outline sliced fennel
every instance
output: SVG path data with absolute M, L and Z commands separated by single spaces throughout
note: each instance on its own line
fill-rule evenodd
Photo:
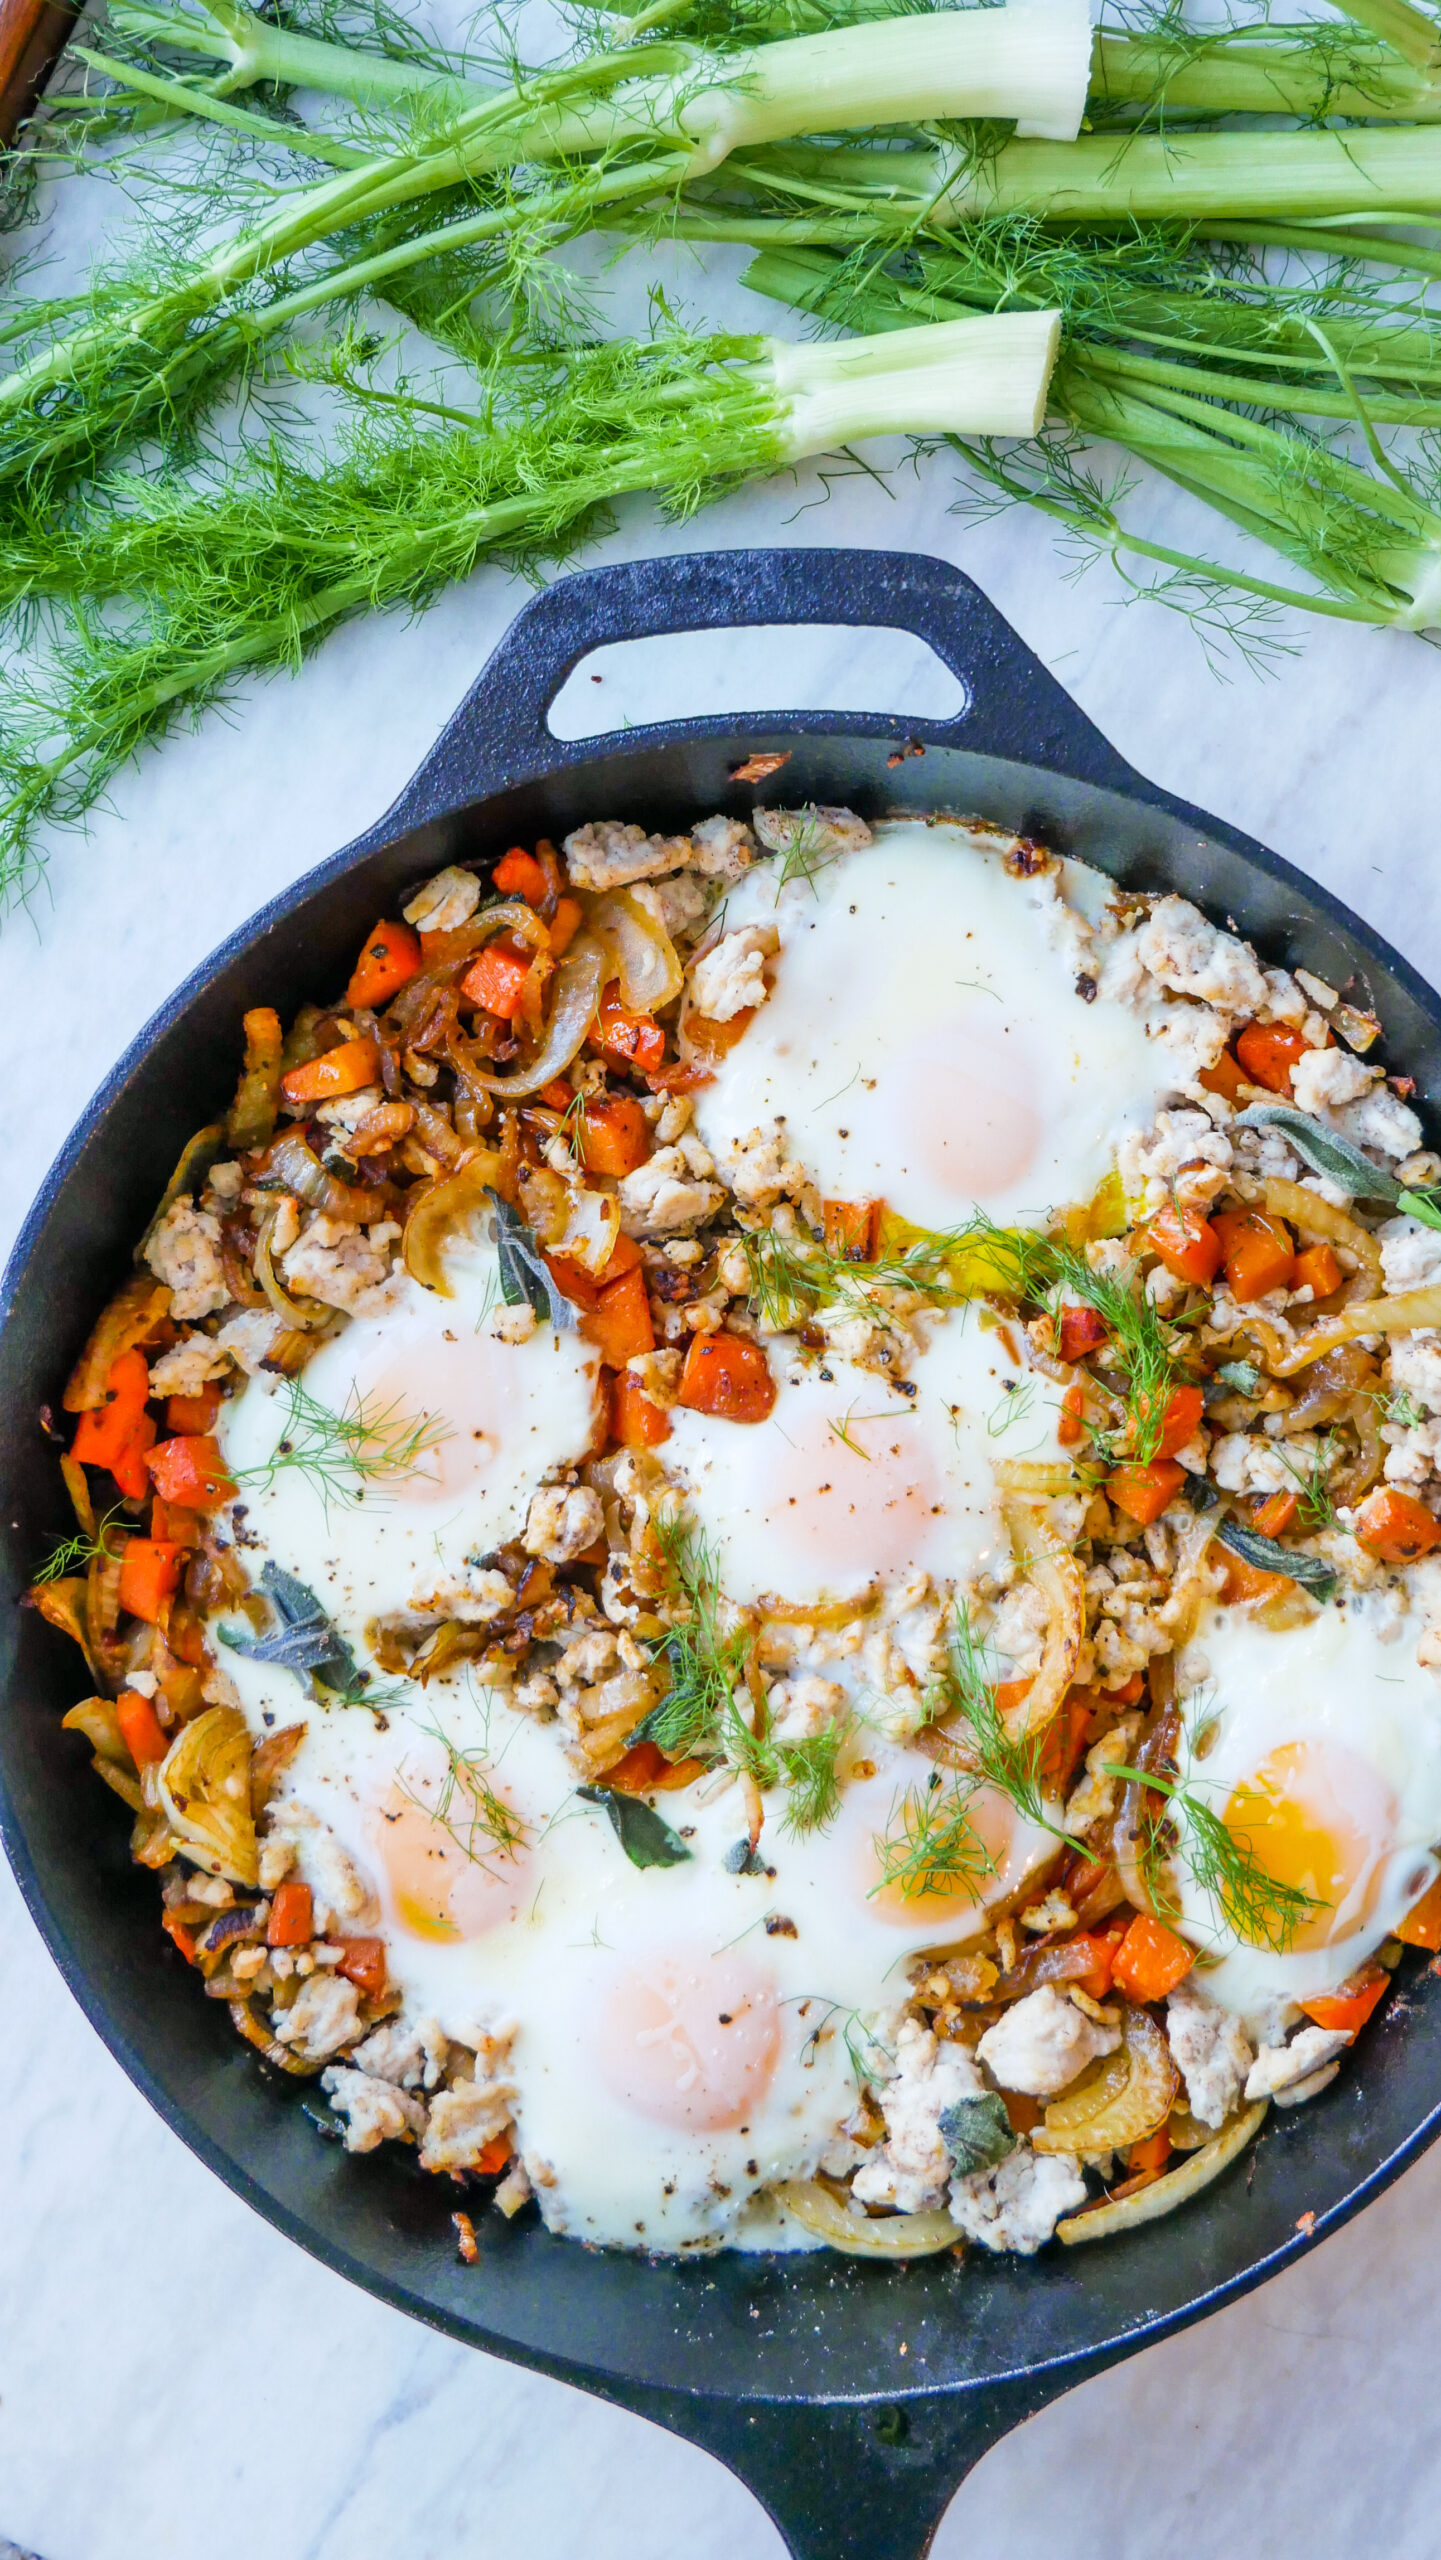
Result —
M 306 470 L 278 445 L 255 457 L 216 492 L 199 497 L 165 475 L 116 483 L 60 519 L 42 498 L 19 520 L 0 557 L 4 605 L 47 597 L 52 660 L 0 737 L 0 892 L 23 888 L 34 872 L 33 830 L 45 819 L 78 822 L 115 768 L 185 709 L 217 698 L 241 670 L 288 665 L 347 614 L 390 606 L 420 607 L 491 554 L 528 565 L 565 557 L 626 493 L 652 491 L 681 516 L 720 490 L 854 440 L 883 434 L 1029 436 L 1040 424 L 1058 341 L 1058 314 L 1038 312 L 964 318 L 835 346 L 798 346 L 761 338 L 694 338 L 676 332 L 652 345 L 605 345 L 493 385 L 484 417 L 437 432 L 416 427 L 425 404 L 388 394 L 396 424 L 364 423 L 346 456 Z

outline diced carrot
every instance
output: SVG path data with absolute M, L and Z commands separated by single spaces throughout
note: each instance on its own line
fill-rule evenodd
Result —
M 377 1081 L 380 1073 L 379 1048 L 375 1039 L 363 1037 L 343 1043 L 281 1077 L 281 1090 L 291 1104 L 299 1107 L 352 1094 Z
M 169 1744 L 150 1701 L 137 1691 L 122 1690 L 116 1704 L 116 1716 L 120 1732 L 138 1770 L 165 1759 Z
M 1132 2192 L 1136 2191 L 1136 2182 L 1151 2183 L 1163 2173 L 1170 2156 L 1172 2145 L 1168 2126 L 1163 2125 L 1150 2135 L 1132 2144 L 1128 2151 L 1126 2165 L 1128 2186 Z
M 1268 1572 L 1251 1564 L 1229 1549 L 1218 1544 L 1211 1551 L 1222 1568 L 1221 1598 L 1229 1604 L 1238 1605 L 1270 1598 L 1291 1588 L 1289 1577 Z
M 518 895 L 533 906 L 539 906 L 548 894 L 548 884 L 545 872 L 532 854 L 520 847 L 513 847 L 507 851 L 495 865 L 492 875 L 495 887 L 506 895 Z
M 472 2165 L 476 2173 L 483 2176 L 496 2176 L 503 2170 L 513 2154 L 513 2143 L 509 2133 L 502 2133 L 493 2137 L 483 2148 Z
M 1285 1025 L 1251 1023 L 1238 1035 L 1235 1052 L 1241 1069 L 1248 1081 L 1279 1094 L 1290 1095 L 1294 1068 L 1308 1050 L 1308 1044 L 1301 1033 Z
M 1298 1252 L 1295 1258 L 1294 1288 L 1310 1287 L 1316 1300 L 1325 1299 L 1340 1287 L 1344 1276 L 1337 1256 L 1328 1244 L 1318 1243 Z
M 1229 1049 L 1222 1052 L 1214 1067 L 1202 1069 L 1197 1080 L 1206 1089 L 1234 1103 L 1240 1102 L 1242 1086 L 1250 1080 L 1243 1072 L 1235 1056 Z
M 193 1670 L 203 1669 L 207 1664 L 204 1621 L 198 1613 L 182 1603 L 173 1608 L 166 1634 L 167 1647 L 178 1662 Z
M 595 1306 L 582 1318 L 581 1331 L 599 1350 L 603 1364 L 623 1371 L 628 1360 L 655 1349 L 655 1338 L 643 1269 L 633 1269 L 602 1285 Z
M 128 1447 L 145 1412 L 149 1396 L 148 1366 L 143 1351 L 136 1347 L 121 1353 L 108 1370 L 104 1403 L 81 1413 L 71 1453 L 81 1463 L 109 1469 Z
M 1103 1689 L 1096 1693 L 1097 1703 L 1110 1707 L 1120 1706 L 1127 1707 L 1139 1703 L 1145 1688 L 1145 1674 L 1139 1670 L 1134 1672 L 1118 1687 Z
M 199 1547 L 204 1533 L 203 1524 L 197 1514 L 181 1507 L 166 1504 L 157 1493 L 152 1499 L 149 1533 L 153 1540 L 172 1542 L 187 1550 Z
M 126 1541 L 121 1564 L 118 1596 L 120 1609 L 151 1624 L 158 1624 L 178 1584 L 184 1551 L 178 1543 L 135 1537 Z
M 1389 1985 L 1390 1975 L 1380 1964 L 1367 1963 L 1340 1985 L 1336 1991 L 1298 2002 L 1303 2012 L 1317 2025 L 1329 2031 L 1345 2033 L 1351 2040 L 1374 2012 Z
M 1259 1534 L 1273 1539 L 1278 1537 L 1293 1525 L 1299 1507 L 1297 1494 L 1286 1491 L 1277 1491 L 1261 1502 L 1253 1514 L 1251 1525 Z
M 687 1093 L 701 1089 L 715 1081 L 714 1070 L 695 1061 L 678 1059 L 653 1070 L 645 1069 L 645 1081 L 652 1092 Z
M 543 1257 L 557 1285 L 575 1304 L 588 1311 L 596 1307 L 603 1287 L 628 1272 L 641 1266 L 641 1254 L 633 1240 L 623 1234 L 617 1237 L 603 1276 L 598 1278 L 572 1257 L 546 1252 Z
M 165 1418 L 167 1431 L 172 1435 L 212 1432 L 220 1409 L 221 1399 L 219 1386 L 210 1382 L 195 1395 L 172 1395 L 167 1401 Z
M 1160 1517 L 1184 1483 L 1186 1471 L 1171 1459 L 1159 1459 L 1147 1465 L 1130 1464 L 1113 1470 L 1106 1480 L 1106 1491 L 1111 1501 L 1138 1524 L 1148 1525 Z
M 236 1488 L 227 1473 L 216 1441 L 211 1435 L 185 1435 L 166 1440 L 150 1451 L 145 1461 L 162 1500 L 204 1512 L 232 1498 Z
M 650 1128 L 637 1096 L 627 1093 L 614 1093 L 589 1100 L 579 1122 L 579 1148 L 585 1170 L 616 1178 L 624 1177 L 646 1161 L 651 1151 Z
M 1067 1388 L 1062 1400 L 1060 1416 L 1057 1423 L 1057 1438 L 1062 1446 L 1074 1446 L 1084 1438 L 1084 1411 L 1085 1389 L 1078 1380 Z
M 1221 1264 L 1223 1245 L 1215 1226 L 1200 1209 L 1167 1205 L 1151 1222 L 1144 1236 L 1168 1272 L 1182 1281 L 1208 1288 Z
M 372 1937 L 348 1937 L 339 1941 L 342 1951 L 337 1971 L 357 1986 L 365 1996 L 377 2000 L 384 1996 L 387 1985 L 386 1945 L 383 1939 Z
M 558 901 L 555 914 L 548 928 L 552 956 L 559 958 L 567 949 L 583 919 L 583 911 L 578 900 L 563 895 Z
M 1424 1948 L 1434 1953 L 1441 1952 L 1441 1875 L 1411 1908 L 1397 1927 L 1394 1933 L 1403 1943 Z
M 560 1076 L 541 1089 L 539 1099 L 548 1108 L 563 1112 L 570 1108 L 575 1098 L 573 1089 L 568 1080 Z
M 1049 1792 L 1059 1794 L 1067 1788 L 1084 1750 L 1090 1722 L 1091 1704 L 1089 1694 L 1082 1690 L 1069 1693 L 1046 1731 L 1037 1760 L 1037 1776 Z M 1002 1713 L 1000 1688 L 995 1700 Z
M 383 920 L 377 923 L 363 946 L 346 991 L 346 1004 L 351 1008 L 377 1009 L 385 1004 L 422 969 L 422 950 L 418 936 L 405 923 Z
M 1082 1304 L 1066 1304 L 1061 1307 L 1057 1352 L 1063 1361 L 1074 1362 L 1098 1347 L 1107 1339 L 1108 1329 L 1098 1312 L 1092 1307 Z
M 671 1790 L 688 1785 L 712 1764 L 692 1757 L 672 1764 L 655 1744 L 647 1740 L 636 1744 L 603 1773 L 600 1783 L 608 1789 L 637 1797 L 655 1790 Z
M 857 1202 L 827 1200 L 822 1203 L 824 1244 L 828 1252 L 847 1261 L 865 1263 L 876 1259 L 879 1224 L 882 1204 L 878 1199 Z
M 776 1401 L 776 1389 L 762 1345 L 725 1331 L 693 1336 L 682 1371 L 677 1401 L 688 1408 L 740 1423 L 755 1424 L 767 1419 Z
M 309 1943 L 314 1933 L 313 1896 L 309 1886 L 299 1880 L 286 1880 L 277 1887 L 273 1896 L 267 1930 L 267 1944 L 272 1947 L 291 1948 Z
M 1296 1259 L 1290 1233 L 1284 1222 L 1256 1210 L 1220 1212 L 1213 1223 L 1222 1240 L 1226 1281 L 1237 1302 L 1248 1303 L 1274 1290 L 1291 1287 Z
M 1441 1540 L 1441 1523 L 1420 1501 L 1392 1486 L 1381 1486 L 1369 1494 L 1356 1516 L 1354 1533 L 1359 1543 L 1379 1560 L 1392 1564 L 1406 1564 L 1428 1554 Z
M 652 1015 L 627 1011 L 621 1000 L 618 982 L 612 980 L 603 991 L 590 1041 L 614 1064 L 634 1067 L 647 1074 L 659 1068 L 664 1057 L 665 1037 Z
M 1078 1933 L 1068 1944 L 1088 1953 L 1091 1959 L 1089 1972 L 1076 1978 L 1077 1987 L 1096 2000 L 1105 2000 L 1111 1988 L 1116 1954 L 1129 1926 L 1129 1914 L 1120 1926 Z M 1099 1871 L 1092 1868 L 1085 1871 L 1093 1878 Z
M 1202 1419 L 1205 1395 L 1199 1386 L 1184 1384 L 1172 1390 L 1165 1407 L 1156 1455 L 1163 1460 L 1172 1458 L 1193 1439 Z
M 668 1415 L 645 1395 L 634 1373 L 622 1368 L 614 1374 L 611 1391 L 611 1436 L 617 1445 L 631 1448 L 656 1446 L 669 1438 L 671 1431 Z
M 535 956 L 527 949 L 521 949 L 502 937 L 486 945 L 460 982 L 460 995 L 464 1000 L 504 1020 L 513 1020 L 522 1012 L 526 984 Z
M 121 1493 L 130 1499 L 141 1500 L 149 1490 L 148 1455 L 156 1440 L 157 1426 L 153 1417 L 147 1413 L 141 1416 L 124 1448 L 112 1462 L 110 1472 Z
M 1113 1981 L 1129 1999 L 1142 2004 L 1160 2000 L 1184 1977 L 1194 1964 L 1194 1950 L 1182 1939 L 1150 1915 L 1142 1912 L 1135 1917 L 1118 1946 L 1113 1963 Z
M 196 1941 L 191 1931 L 173 1914 L 164 1911 L 161 1922 L 162 1928 L 188 1962 L 193 1965 L 197 1959 Z
M 1000 2093 L 1011 2131 L 1018 2136 L 1028 2135 L 1041 2122 L 1044 2112 L 1042 2102 L 1029 2094 L 1004 2090 Z

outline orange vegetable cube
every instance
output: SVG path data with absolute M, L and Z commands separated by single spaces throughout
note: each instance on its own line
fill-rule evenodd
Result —
M 866 1263 L 876 1260 L 879 1224 L 882 1205 L 879 1200 L 857 1202 L 823 1201 L 823 1242 L 829 1252 L 847 1261 Z
M 1229 1604 L 1240 1605 L 1273 1597 L 1289 1588 L 1290 1578 L 1255 1567 L 1230 1550 L 1218 1543 L 1212 1551 L 1223 1572 L 1220 1597 Z
M 504 1020 L 514 1020 L 523 1010 L 525 988 L 533 963 L 533 953 L 499 937 L 487 945 L 461 980 L 459 993 L 464 1000 Z
M 1364 1965 L 1333 1992 L 1298 2002 L 1301 2009 L 1316 2025 L 1333 2032 L 1342 2032 L 1351 2040 L 1372 2014 L 1389 1986 L 1390 1976 L 1384 1967 L 1373 1962 Z
M 166 1440 L 150 1451 L 146 1463 L 162 1500 L 200 1511 L 213 1509 L 233 1496 L 236 1489 L 225 1468 L 216 1440 L 210 1435 L 185 1435 Z
M 555 913 L 548 928 L 552 956 L 558 958 L 566 951 L 582 921 L 583 912 L 578 900 L 563 895 L 558 901 Z
M 281 1077 L 281 1088 L 286 1100 L 299 1109 L 356 1092 L 377 1081 L 380 1073 L 379 1046 L 375 1039 L 362 1037 L 342 1044 Z
M 612 980 L 603 991 L 590 1040 L 614 1065 L 634 1067 L 647 1074 L 659 1068 L 664 1058 L 665 1036 L 652 1015 L 628 1012 L 621 1000 L 618 982 Z
M 1148 1913 L 1137 1914 L 1118 1945 L 1113 1963 L 1113 1980 L 1127 1998 L 1142 2005 L 1160 2000 L 1185 1976 L 1195 1961 L 1192 1947 Z
M 383 920 L 377 923 L 363 946 L 346 991 L 346 1004 L 351 1008 L 379 1009 L 422 969 L 422 952 L 418 936 L 404 923 Z
M 1290 1231 L 1285 1222 L 1256 1210 L 1221 1212 L 1213 1223 L 1222 1240 L 1226 1281 L 1237 1302 L 1247 1303 L 1293 1283 L 1295 1256 Z
M 507 851 L 495 865 L 492 874 L 494 885 L 504 894 L 518 896 L 537 908 L 548 894 L 549 885 L 543 868 L 531 853 L 520 847 L 513 847 Z
M 221 1397 L 218 1385 L 206 1384 L 196 1395 L 174 1395 L 168 1399 L 166 1407 L 166 1426 L 170 1434 L 198 1434 L 212 1431 L 220 1409 Z
M 1185 1482 L 1185 1470 L 1170 1459 L 1159 1459 L 1147 1465 L 1129 1464 L 1113 1470 L 1106 1480 L 1106 1491 L 1111 1501 L 1129 1517 L 1142 1525 L 1149 1525 L 1161 1516 Z
M 599 1349 L 604 1365 L 622 1371 L 630 1359 L 655 1349 L 655 1338 L 643 1269 L 636 1268 L 602 1284 L 595 1306 L 583 1317 L 581 1331 Z
M 127 1540 L 122 1557 L 118 1594 L 120 1609 L 151 1624 L 158 1624 L 178 1584 L 185 1550 L 176 1542 L 136 1537 Z
M 510 2134 L 504 2132 L 493 2137 L 483 2148 L 473 2164 L 476 2173 L 485 2176 L 499 2175 L 513 2155 L 513 2146 Z
M 580 1156 L 585 1170 L 620 1179 L 647 1161 L 651 1151 L 651 1131 L 639 1101 L 633 1094 L 617 1093 L 589 1099 L 579 1123 Z
M 1115 1957 L 1129 1923 L 1128 1917 L 1118 1926 L 1113 1924 L 1107 1929 L 1078 1933 L 1069 1943 L 1072 1948 L 1089 1956 L 1089 1971 L 1069 1977 L 1093 1999 L 1104 2000 L 1112 1987 Z M 1098 1868 L 1087 1868 L 1082 1871 L 1091 1881 L 1100 1873 Z M 1068 1889 L 1074 1891 L 1076 1879 L 1071 1879 Z
M 1316 1301 L 1328 1297 L 1341 1286 L 1344 1275 L 1336 1254 L 1328 1244 L 1319 1243 L 1297 1252 L 1292 1286 L 1298 1288 L 1310 1286 Z
M 610 1421 L 611 1437 L 621 1447 L 656 1447 L 670 1436 L 671 1428 L 667 1414 L 645 1395 L 634 1373 L 623 1369 L 615 1373 L 612 1384 Z
M 308 1944 L 314 1933 L 312 1892 L 309 1886 L 299 1880 L 286 1880 L 278 1886 L 273 1896 L 267 1930 L 267 1944 L 272 1947 L 292 1947 Z
M 1406 1914 L 1394 1933 L 1403 1943 L 1424 1948 L 1434 1953 L 1441 1952 L 1441 1875 L 1436 1880 Z
M 1159 1459 L 1171 1459 L 1194 1438 L 1204 1413 L 1204 1394 L 1199 1386 L 1184 1384 L 1175 1388 L 1169 1396 L 1162 1419 L 1161 1433 L 1156 1454 Z
M 357 1986 L 366 1997 L 378 2000 L 384 1996 L 387 1985 L 387 1969 L 385 1941 L 372 1937 L 348 1937 L 340 1941 L 343 1952 L 337 1971 Z
M 539 1099 L 546 1107 L 563 1113 L 569 1109 L 575 1098 L 574 1091 L 567 1078 L 558 1077 L 541 1089 Z
M 1273 1539 L 1279 1537 L 1293 1524 L 1298 1512 L 1298 1496 L 1292 1492 L 1278 1491 L 1261 1501 L 1252 1516 L 1252 1525 L 1259 1534 Z
M 1416 1498 L 1391 1486 L 1379 1486 L 1366 1498 L 1357 1515 L 1354 1532 L 1359 1543 L 1380 1560 L 1394 1565 L 1414 1561 L 1430 1552 L 1441 1539 L 1441 1522 Z
M 641 1267 L 640 1251 L 631 1238 L 622 1234 L 617 1237 L 603 1275 L 599 1277 L 589 1272 L 574 1257 L 546 1252 L 543 1257 L 558 1287 L 574 1303 L 587 1311 L 593 1310 L 598 1304 L 602 1289 L 627 1272 Z
M 1168 2126 L 1163 2125 L 1150 2135 L 1132 2144 L 1128 2151 L 1126 2164 L 1128 2192 L 1136 2192 L 1141 2184 L 1150 2184 L 1164 2172 L 1171 2153 L 1171 2139 Z
M 1151 1222 L 1144 1237 L 1167 1270 L 1182 1281 L 1208 1288 L 1222 1261 L 1223 1243 L 1214 1225 L 1198 1208 L 1179 1208 L 1168 1204 Z
M 199 1546 L 203 1535 L 203 1524 L 197 1515 L 188 1510 L 167 1504 L 156 1494 L 151 1503 L 149 1534 L 153 1540 L 172 1542 L 187 1550 Z
M 1205 1088 L 1236 1104 L 1240 1103 L 1242 1086 L 1250 1080 L 1243 1072 L 1236 1058 L 1229 1050 L 1224 1050 L 1214 1066 L 1200 1071 L 1198 1081 Z
M 753 1424 L 765 1421 L 774 1407 L 777 1392 L 762 1345 L 723 1330 L 693 1337 L 683 1367 L 677 1400 L 685 1407 L 741 1423 Z
M 1235 1053 L 1247 1081 L 1279 1094 L 1290 1096 L 1294 1067 L 1307 1052 L 1309 1045 L 1300 1032 L 1285 1025 L 1251 1023 L 1238 1035 Z
M 108 1468 L 127 1449 L 146 1410 L 149 1394 L 148 1366 L 143 1352 L 137 1347 L 121 1353 L 108 1370 L 104 1403 L 81 1413 L 71 1453 L 82 1464 Z
M 1046 1731 L 1037 1760 L 1037 1776 L 1049 1792 L 1059 1794 L 1067 1789 L 1085 1748 L 1090 1724 L 1091 1704 L 1089 1693 L 1083 1689 L 1070 1692 Z M 998 1708 L 1002 1705 L 999 1688 L 996 1694 Z
M 1066 1304 L 1061 1307 L 1057 1348 L 1060 1360 L 1074 1362 L 1098 1347 L 1107 1339 L 1108 1330 L 1098 1311 L 1085 1304 Z
M 138 1770 L 165 1759 L 169 1745 L 150 1700 L 131 1690 L 123 1690 L 116 1703 L 116 1716 L 123 1739 Z
M 1085 1391 L 1080 1382 L 1074 1382 L 1065 1392 L 1057 1425 L 1057 1438 L 1062 1446 L 1074 1446 L 1084 1438 L 1084 1409 Z

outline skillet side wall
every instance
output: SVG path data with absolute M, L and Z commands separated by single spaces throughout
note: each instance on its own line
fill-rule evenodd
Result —
M 625 2394 L 636 2387 L 740 2397 L 887 2397 L 1107 2356 L 1215 2305 L 1294 2250 L 1297 2215 L 1339 2219 L 1431 2136 L 1441 2104 L 1441 2004 L 1429 1998 L 1370 2034 L 1363 2070 L 1290 2119 L 1272 2117 L 1249 2186 L 1240 2170 L 1176 2220 L 1096 2251 L 1053 2252 L 1037 2262 L 928 2260 L 905 2272 L 818 2256 L 654 2266 L 552 2240 L 532 2224 L 488 2234 L 479 2267 L 458 2265 L 448 2217 L 459 2197 L 397 2155 L 352 2160 L 318 2138 L 292 2090 L 272 2083 L 158 1932 L 153 1879 L 128 1864 L 124 1810 L 90 1777 L 82 1744 L 58 1727 L 81 1684 L 75 1651 L 29 1613 L 6 1609 L 0 1639 L 5 1840 L 33 1913 L 88 2015 L 167 2120 L 235 2188 L 307 2248 L 400 2307 L 475 2343 Z M 730 784 L 729 767 L 771 745 L 791 755 L 769 798 L 987 816 L 1092 862 L 1129 886 L 1180 889 L 1254 939 L 1266 959 L 1303 964 L 1376 1005 L 1422 1099 L 1441 1100 L 1441 1003 L 1386 949 L 1286 867 L 1169 809 L 986 756 L 937 746 L 889 771 L 886 739 L 771 718 L 743 730 L 600 750 L 327 871 L 279 901 L 181 990 L 132 1050 L 68 1144 L 18 1247 L 0 1349 L 0 1475 L 7 1593 L 15 1593 L 65 1519 L 54 1449 L 38 1425 L 139 1233 L 186 1137 L 229 1100 L 246 1004 L 288 1007 L 342 984 L 358 943 L 397 890 L 449 858 L 484 856 L 608 813 L 667 829 L 717 806 L 747 815 L 756 795 Z

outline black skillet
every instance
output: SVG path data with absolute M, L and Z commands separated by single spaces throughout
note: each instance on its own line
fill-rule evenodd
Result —
M 963 2474 L 1004 2432 L 1085 2377 L 1249 2289 L 1306 2246 L 1297 2218 L 1314 2213 L 1317 2237 L 1357 2211 L 1430 2142 L 1441 2124 L 1441 2003 L 1398 2004 L 1368 2035 L 1362 2061 L 1312 2105 L 1270 2120 L 1256 2152 L 1177 2217 L 1109 2244 L 1022 2260 L 930 2259 L 900 2271 L 823 2254 L 674 2265 L 591 2250 L 549 2237 L 533 2220 L 485 2230 L 479 2264 L 460 2264 L 449 2219 L 457 2195 L 395 2152 L 353 2161 L 319 2136 L 296 2098 L 240 2043 L 159 1933 L 154 1880 L 128 1863 L 125 1819 L 59 1721 L 78 1688 L 75 1651 L 29 1612 L 3 1612 L 3 1836 L 23 1893 L 69 1985 L 108 2045 L 175 2132 L 248 2202 L 326 2263 L 398 2307 L 470 2343 L 587 2388 L 707 2446 L 751 2486 L 803 2560 L 917 2560 Z M 753 752 L 790 751 L 765 799 L 986 814 L 1150 890 L 1176 886 L 1238 925 L 1265 954 L 1365 990 L 1424 1100 L 1441 1094 L 1441 1003 L 1401 957 L 1264 847 L 1149 785 L 1118 757 L 967 578 L 928 557 L 847 551 L 711 553 L 591 572 L 557 583 L 523 612 L 400 801 L 375 828 L 269 906 L 189 979 L 130 1049 L 69 1140 L 19 1238 L 0 1301 L 0 1512 L 10 1593 L 65 1522 L 54 1452 L 39 1424 L 185 1141 L 228 1098 L 244 1006 L 297 1003 L 342 981 L 365 929 L 426 871 L 609 814 L 668 829 L 717 807 L 745 814 L 759 794 L 729 776 Z M 544 715 L 569 671 L 596 644 L 660 632 L 808 622 L 907 630 L 928 642 L 964 685 L 965 708 L 946 724 L 810 713 L 689 721 L 568 745 L 552 738 Z

